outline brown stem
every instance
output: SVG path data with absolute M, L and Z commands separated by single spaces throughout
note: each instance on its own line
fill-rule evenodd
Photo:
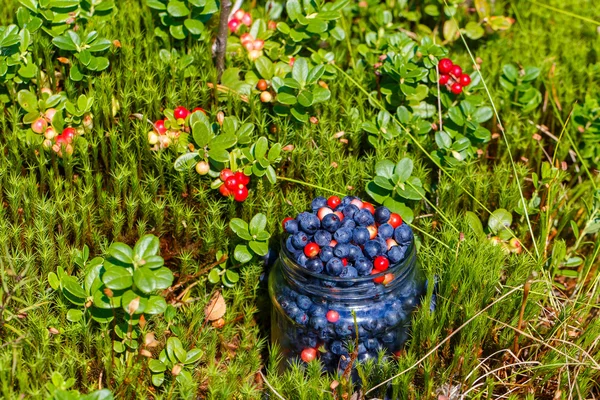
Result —
M 217 80 L 220 84 L 222 74 L 224 70 L 225 64 L 225 56 L 227 39 L 228 31 L 228 19 L 232 5 L 231 0 L 223 0 L 221 3 L 220 19 L 218 32 L 216 40 L 216 49 L 215 53 L 216 57 Z
M 519 344 L 518 340 L 519 338 L 519 334 L 522 329 L 524 314 L 531 283 L 529 277 L 524 285 L 522 302 L 520 310 L 518 323 L 513 345 L 513 351 L 516 356 L 519 352 Z

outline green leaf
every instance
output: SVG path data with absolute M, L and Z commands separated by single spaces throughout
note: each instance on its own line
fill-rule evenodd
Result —
M 161 256 L 155 255 L 153 256 L 147 256 L 143 259 L 145 263 L 140 263 L 140 265 L 142 265 L 151 269 L 155 269 L 160 267 L 164 265 L 164 260 Z
M 33 113 L 38 113 L 37 101 L 37 97 L 31 92 L 27 90 L 20 90 L 17 95 L 17 100 L 20 106 L 27 111 Z
M 209 282 L 213 284 L 217 284 L 220 280 L 219 269 L 217 268 L 213 268 L 209 273 L 208 278 Z
M 452 121 L 456 124 L 460 126 L 464 126 L 465 122 L 463 114 L 459 107 L 455 106 L 452 106 L 448 111 L 448 115 Z
M 320 86 L 316 86 L 312 91 L 313 99 L 313 104 L 323 102 L 329 100 L 331 93 L 329 90 L 324 88 Z
M 503 73 L 506 78 L 512 83 L 516 83 L 518 78 L 518 71 L 514 64 L 505 64 L 502 68 Z
M 259 138 L 254 147 L 254 155 L 257 160 L 263 159 L 267 154 L 268 146 L 268 142 L 267 138 L 263 136 Z
M 249 262 L 252 258 L 253 257 L 249 250 L 247 246 L 245 245 L 238 244 L 235 249 L 234 252 L 234 258 L 241 263 L 245 263 Z
M 291 94 L 283 92 L 277 93 L 276 100 L 282 104 L 289 105 L 295 105 L 297 101 L 297 97 Z
M 476 214 L 471 211 L 467 211 L 465 215 L 466 222 L 476 235 L 480 237 L 484 237 L 485 235 L 482 224 L 480 220 Z
M 155 289 L 155 282 L 153 270 L 147 267 L 143 267 L 135 270 L 133 274 L 133 281 L 135 284 L 136 288 L 140 290 L 145 293 L 152 293 Z
M 187 353 L 184 349 L 182 344 L 179 338 L 172 336 L 167 340 L 167 354 L 169 358 L 173 363 L 180 362 L 184 362 L 187 357 Z
M 249 232 L 249 227 L 247 223 L 241 219 L 237 218 L 232 218 L 229 224 L 229 225 L 233 232 L 234 232 L 241 238 L 245 240 L 252 240 L 252 237 Z
M 390 197 L 384 201 L 383 205 L 389 208 L 393 212 L 399 214 L 406 223 L 411 223 L 414 218 L 414 214 L 412 210 L 403 203 L 396 200 Z
M 152 384 L 157 387 L 160 387 L 164 381 L 165 375 L 164 377 L 164 373 L 160 373 L 158 374 L 152 374 Z
M 61 35 L 63 36 L 58 36 L 53 39 L 52 42 L 55 46 L 62 50 L 71 51 L 77 51 L 77 47 L 70 36 L 68 35 Z
M 67 320 L 71 321 L 72 322 L 77 322 L 81 320 L 83 316 L 83 312 L 81 310 L 77 309 L 70 309 L 67 313 Z
M 295 107 L 290 109 L 291 115 L 299 121 L 304 123 L 308 122 L 309 117 L 306 111 L 306 110 L 301 107 Z
M 73 296 L 80 299 L 85 299 L 87 296 L 87 294 L 75 278 L 70 276 L 66 276 L 61 279 L 61 284 L 64 290 Z
M 255 66 L 258 72 L 263 79 L 270 80 L 272 79 L 274 72 L 274 66 L 271 60 L 264 56 L 260 56 L 255 62 Z
M 162 314 L 166 310 L 167 306 L 165 299 L 163 297 L 154 295 L 156 296 L 151 296 L 148 300 L 144 313 L 152 315 L 158 314 Z
M 310 91 L 306 90 L 302 90 L 299 94 L 297 99 L 299 104 L 307 108 L 313 105 L 314 99 L 313 95 Z
M 194 119 L 197 121 L 192 124 L 192 132 L 194 140 L 196 144 L 199 148 L 203 148 L 209 144 L 213 136 L 208 119 L 203 113 L 194 113 L 190 119 Z
M 512 214 L 505 209 L 496 209 L 490 216 L 488 222 L 488 226 L 492 232 L 496 233 L 496 234 L 510 227 L 512 223 Z
M 150 359 L 148 364 L 148 368 L 154 373 L 160 373 L 165 371 L 166 369 L 166 365 L 162 362 L 159 360 L 154 359 Z
M 132 290 L 128 290 L 123 294 L 121 302 L 121 306 L 124 311 L 129 314 L 129 307 L 131 302 L 137 299 L 139 303 L 133 314 L 140 314 L 144 313 L 147 306 L 147 298 L 140 295 Z
M 264 256 L 268 254 L 268 245 L 266 242 L 256 241 L 249 241 L 249 246 L 252 250 L 253 251 L 260 256 Z
M 376 175 L 389 179 L 391 179 L 393 175 L 395 166 L 393 162 L 388 160 L 382 160 L 378 162 L 377 161 L 375 168 Z
M 239 280 L 239 274 L 234 271 L 230 270 L 227 270 L 225 274 L 225 277 L 232 283 L 237 283 Z
M 223 163 L 229 161 L 229 153 L 227 150 L 220 148 L 210 148 L 208 152 L 209 157 L 215 161 Z
M 50 272 L 48 275 L 48 282 L 52 289 L 57 290 L 60 288 L 60 281 L 58 277 L 55 272 Z
M 223 149 L 227 149 L 233 146 L 237 143 L 237 136 L 234 134 L 221 134 L 212 139 L 209 145 L 211 149 L 216 148 Z
M 169 27 L 169 31 L 172 37 L 176 39 L 181 40 L 185 39 L 186 35 L 183 29 L 183 25 L 170 25 Z
M 109 267 L 103 272 L 101 279 L 105 286 L 112 290 L 122 290 L 130 288 L 133 282 L 132 274 L 129 269 L 117 266 Z
M 275 170 L 271 165 L 269 165 L 266 170 L 266 176 L 270 183 L 274 185 L 276 182 L 277 178 Z
M 308 77 L 309 69 L 308 64 L 305 58 L 298 58 L 294 63 L 292 70 L 292 77 L 303 86 L 306 84 Z
M 140 258 L 146 259 L 146 257 L 153 256 L 158 254 L 160 244 L 158 237 L 151 234 L 146 234 L 139 239 L 136 243 L 133 250 L 134 255 Z
M 161 267 L 161 268 L 154 270 L 154 282 L 155 290 L 163 290 L 168 288 L 172 285 L 174 278 L 173 274 L 170 269 L 165 267 Z
M 491 107 L 485 106 L 483 107 L 479 107 L 472 116 L 473 119 L 480 124 L 481 124 L 489 120 L 493 117 L 493 111 Z
M 266 226 L 267 223 L 267 219 L 265 215 L 261 213 L 257 213 L 251 220 L 249 226 L 249 230 L 251 235 L 255 235 L 259 232 L 264 230 Z
M 190 153 L 185 153 L 180 156 L 175 160 L 174 165 L 174 169 L 179 172 L 187 171 L 196 165 L 201 159 L 198 152 L 188 152 Z
M 296 21 L 299 17 L 303 16 L 302 11 L 302 9 L 298 0 L 288 0 L 286 3 L 286 11 L 288 16 L 292 21 Z
M 192 35 L 196 35 L 197 36 L 201 35 L 204 31 L 204 24 L 200 21 L 196 19 L 187 19 L 184 21 L 184 25 Z
M 110 256 L 119 261 L 128 264 L 133 264 L 133 251 L 128 245 L 118 242 L 114 242 L 116 243 L 111 244 L 107 252 Z
M 193 349 L 188 352 L 187 351 L 187 356 L 185 361 L 182 362 L 187 365 L 197 363 L 195 362 L 199 361 L 203 353 L 201 349 L 195 348 L 197 349 Z
M 474 21 L 469 21 L 465 27 L 465 32 L 466 36 L 473 40 L 476 40 L 484 36 L 485 31 L 482 26 L 478 23 Z
M 126 351 L 125 346 L 122 342 L 114 341 L 113 342 L 113 348 L 116 353 L 122 353 Z
M 407 158 L 402 158 L 397 164 L 395 168 L 395 174 L 398 178 L 399 182 L 404 182 L 408 180 L 412 173 L 413 169 L 413 163 L 411 159 Z
M 167 12 L 172 16 L 177 18 L 178 17 L 185 17 L 189 15 L 190 11 L 186 6 L 184 2 L 175 0 L 170 0 L 168 4 L 167 5 Z

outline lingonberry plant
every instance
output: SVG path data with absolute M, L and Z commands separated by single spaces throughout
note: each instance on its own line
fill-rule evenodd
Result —
M 239 273 L 230 268 L 227 268 L 228 261 L 221 262 L 221 263 L 210 271 L 208 275 L 208 281 L 213 284 L 221 283 L 227 287 L 233 287 L 238 282 L 240 277 Z M 216 260 L 217 262 L 222 260 L 225 254 L 220 249 L 216 254 Z
M 2 86 L 0 89 L 0 103 L 8 103 L 17 90 L 19 86 L 26 84 L 38 75 L 38 67 L 33 61 L 31 53 L 31 47 L 32 43 L 31 36 L 36 26 L 29 26 L 27 20 L 23 20 L 20 30 L 17 25 L 0 26 L 0 83 Z
M 187 351 L 184 348 L 179 338 L 172 336 L 167 339 L 166 346 L 160 353 L 158 359 L 149 359 L 148 366 L 152 374 L 152 382 L 154 386 L 161 386 L 165 379 L 165 372 L 169 372 L 173 379 L 179 382 L 191 382 L 193 378 L 191 373 L 195 363 L 198 362 L 203 354 L 202 350 L 197 348 Z
M 540 73 L 540 69 L 532 66 L 527 66 L 520 69 L 513 64 L 507 64 L 502 67 L 502 75 L 499 80 L 500 85 L 505 89 L 505 104 L 518 106 L 522 112 L 528 113 L 538 108 L 542 101 L 542 93 L 535 87 L 535 82 Z
M 196 40 L 202 40 L 206 38 L 207 31 L 205 26 L 213 15 L 218 11 L 218 6 L 216 0 L 146 0 L 146 4 L 156 13 L 161 26 L 157 26 L 154 32 L 156 36 L 161 38 L 164 43 L 170 43 L 169 36 L 177 40 L 183 40 L 189 37 Z
M 55 371 L 51 373 L 50 381 L 45 386 L 48 393 L 49 399 L 56 400 L 112 400 L 115 398 L 109 389 L 102 389 L 91 392 L 87 394 L 82 394 L 77 390 L 72 388 L 77 381 L 73 378 L 69 378 L 65 380 L 63 376 L 60 372 Z
M 111 45 L 111 41 L 105 38 L 100 37 L 97 31 L 91 31 L 85 35 L 81 36 L 73 30 L 68 30 L 63 35 L 54 37 L 52 42 L 56 47 L 64 52 L 68 52 L 73 53 L 74 57 L 70 59 L 68 63 L 70 64 L 69 77 L 72 81 L 81 81 L 87 73 L 104 71 L 110 64 L 108 57 L 98 56 L 97 53 L 102 53 L 109 49 Z
M 237 244 L 234 250 L 234 258 L 242 264 L 247 263 L 252 260 L 255 255 L 264 256 L 268 255 L 268 241 L 271 237 L 270 233 L 266 231 L 267 219 L 264 214 L 258 212 L 248 223 L 241 219 L 237 218 L 232 218 L 229 224 L 232 231 L 241 239 L 247 242 L 247 244 Z

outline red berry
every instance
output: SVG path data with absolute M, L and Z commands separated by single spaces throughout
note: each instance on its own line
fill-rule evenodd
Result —
M 182 106 L 179 106 L 174 109 L 173 114 L 176 119 L 184 119 L 190 114 L 189 110 Z
M 242 19 L 246 13 L 244 10 L 240 9 L 234 13 L 234 18 L 239 19 L 237 20 L 242 20 Z
M 235 175 L 228 177 L 224 184 L 228 190 L 233 191 L 237 189 L 240 183 L 237 179 Z
M 234 18 L 230 20 L 228 24 L 229 30 L 232 32 L 236 32 L 239 28 L 241 24 L 241 23 L 238 19 Z
M 317 215 L 320 220 L 321 220 L 327 215 L 333 213 L 333 211 L 328 207 L 322 207 L 318 210 Z
M 439 71 L 442 74 L 449 74 L 453 66 L 453 62 L 449 59 L 448 58 L 444 58 L 440 60 L 438 65 Z
M 41 118 L 36 119 L 31 125 L 31 129 L 36 133 L 40 134 L 44 132 L 48 126 L 48 125 L 47 121 L 43 118 L 39 117 Z
M 354 198 L 350 203 L 351 204 L 352 204 L 359 208 L 359 209 L 362 208 L 363 204 L 363 202 L 359 199 Z
M 441 74 L 439 78 L 439 83 L 442 85 L 444 85 L 448 83 L 450 78 L 449 75 L 445 74 Z
M 65 137 L 66 136 L 60 135 L 56 136 L 55 141 L 56 144 L 60 146 L 65 146 L 69 143 Z
M 389 266 L 389 262 L 387 258 L 383 256 L 378 256 L 374 259 L 373 264 L 373 268 L 381 272 L 387 270 Z
M 319 245 L 313 242 L 307 244 L 304 248 L 304 252 L 307 257 L 311 258 L 316 257 L 319 253 L 320 249 Z
M 249 13 L 245 13 L 243 17 L 242 16 L 241 21 L 244 25 L 249 26 L 252 24 L 252 19 L 250 14 Z
M 394 239 L 390 238 L 386 240 L 387 247 L 388 251 L 394 246 L 397 246 L 398 244 Z
M 268 84 L 265 79 L 260 79 L 257 84 L 257 86 L 256 86 L 258 90 L 263 91 L 267 90 L 268 86 Z
M 337 196 L 332 196 L 328 198 L 327 202 L 330 208 L 334 209 L 341 204 L 341 199 Z
M 239 202 L 241 202 L 245 201 L 248 196 L 248 189 L 243 185 L 238 185 L 240 186 L 233 191 L 234 199 Z
M 76 129 L 71 127 L 70 127 L 63 129 L 62 136 L 68 141 L 66 142 L 71 143 L 76 135 L 77 133 Z
M 392 213 L 390 216 L 389 220 L 386 222 L 389 223 L 394 229 L 396 228 L 402 224 L 402 219 L 400 215 L 396 213 Z
M 232 193 L 228 190 L 224 184 L 219 187 L 220 194 L 221 193 L 224 197 L 228 197 L 231 196 Z
M 336 323 L 339 319 L 339 314 L 337 311 L 333 310 L 329 310 L 326 315 L 326 318 L 328 322 L 332 323 Z
M 285 230 L 285 226 L 288 221 L 293 220 L 293 218 L 289 217 L 287 217 L 283 219 L 282 224 L 282 226 Z
M 220 179 L 224 182 L 226 182 L 228 178 L 234 175 L 234 174 L 231 170 L 226 168 L 227 169 L 223 169 L 220 173 Z
M 342 220 L 343 222 L 344 217 L 343 213 L 341 211 L 337 211 L 333 213 L 336 215 L 337 215 L 341 222 Z
M 369 210 L 371 214 L 373 214 L 375 213 L 375 209 L 373 205 L 372 204 L 367 202 L 363 202 L 363 204 L 362 208 L 365 209 Z
M 463 89 L 462 85 L 460 83 L 456 82 L 457 83 L 452 84 L 451 89 L 452 93 L 456 95 L 459 95 L 461 92 L 462 94 Z
M 385 277 L 383 274 L 382 276 L 375 278 L 372 280 L 376 283 L 383 283 Z M 376 275 L 381 273 L 381 271 L 374 269 L 371 271 L 371 275 Z
M 193 109 L 192 113 L 200 111 L 199 112 L 205 113 L 204 114 L 206 115 L 207 114 L 205 110 L 204 109 L 200 107 L 197 107 Z
M 165 126 L 165 124 L 164 120 L 159 120 L 154 123 L 154 126 L 157 132 L 162 135 L 166 133 L 167 129 Z
M 241 171 L 237 171 L 234 175 L 238 182 L 243 183 L 241 184 L 247 185 L 250 181 L 250 177 L 246 175 L 242 172 Z
M 370 239 L 375 239 L 376 235 L 377 237 L 378 230 L 376 226 L 374 225 L 369 225 L 371 226 L 367 226 L 367 230 L 369 231 L 370 235 Z
M 456 78 L 460 77 L 462 74 L 462 69 L 460 66 L 456 65 L 454 65 L 451 70 L 450 73 L 452 75 Z
M 348 265 L 348 261 L 347 258 L 342 258 L 341 260 L 343 265 L 346 266 Z
M 382 283 L 385 285 L 386 285 L 393 281 L 394 277 L 394 275 L 390 273 L 388 273 L 384 275 L 384 279 Z
M 317 354 L 317 350 L 313 348 L 305 348 L 301 353 L 301 358 L 304 362 L 308 363 L 312 361 L 316 358 Z
M 467 74 L 463 74 L 458 78 L 458 82 L 464 87 L 468 86 L 471 82 L 471 79 L 469 75 Z
M 331 243 L 330 241 L 329 246 L 333 248 L 333 247 L 337 246 L 338 242 L 335 240 L 331 240 Z

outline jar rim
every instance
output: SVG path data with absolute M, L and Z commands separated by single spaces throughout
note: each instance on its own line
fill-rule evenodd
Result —
M 408 253 L 404 260 L 396 264 L 392 264 L 384 271 L 377 274 L 355 277 L 357 278 L 344 278 L 323 274 L 312 272 L 301 266 L 292 259 L 292 256 L 286 246 L 285 237 L 282 237 L 281 242 L 281 249 L 279 257 L 283 265 L 309 277 L 325 281 L 352 283 L 357 283 L 371 281 L 374 279 L 383 277 L 387 274 L 394 273 L 394 280 L 399 276 L 396 274 L 411 265 L 416 257 L 416 250 L 414 240 L 410 245 Z

